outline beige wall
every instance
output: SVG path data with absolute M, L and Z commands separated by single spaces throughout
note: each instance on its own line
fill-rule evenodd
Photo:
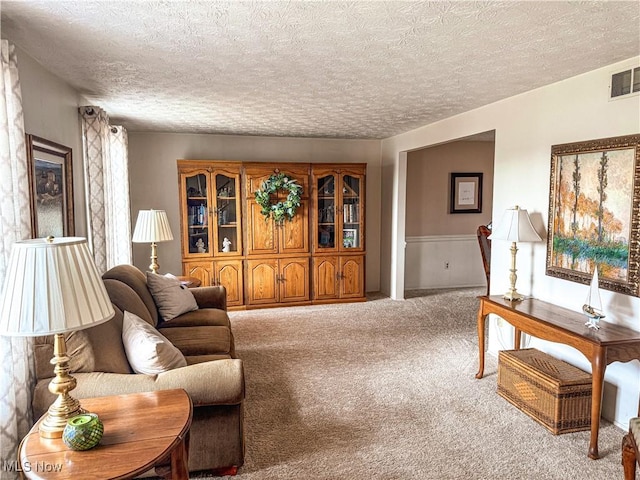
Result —
M 78 112 L 80 97 L 74 89 L 57 77 L 49 72 L 24 52 L 19 49 L 17 51 L 20 80 L 22 92 L 25 132 L 72 148 L 73 170 L 74 212 L 76 235 L 81 236 L 86 236 L 86 219 L 83 163 L 81 127 Z
M 366 200 L 366 287 L 367 291 L 379 291 L 380 267 L 380 209 L 381 201 L 380 140 L 353 140 L 216 135 L 129 132 L 130 187 L 132 220 L 134 225 L 139 209 L 166 209 L 175 240 L 157 245 L 161 272 L 181 273 L 180 232 L 180 220 L 178 194 L 177 159 L 200 159 L 269 162 L 273 164 L 292 162 L 317 163 L 367 163 Z M 149 263 L 150 246 L 133 244 L 134 265 L 145 269 Z
M 457 141 L 432 147 L 408 152 L 407 163 L 406 206 L 406 237 L 436 235 L 475 234 L 478 225 L 485 224 L 491 221 L 493 182 L 494 142 Z M 450 176 L 451 172 L 483 172 L 482 213 L 450 214 Z

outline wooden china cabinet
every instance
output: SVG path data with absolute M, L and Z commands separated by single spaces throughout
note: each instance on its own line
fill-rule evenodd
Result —
M 365 299 L 365 164 L 329 164 L 283 163 L 277 164 L 194 160 L 178 160 L 181 220 L 183 274 L 200 279 L 203 285 L 224 285 L 227 290 L 227 304 L 233 308 L 255 308 L 288 304 L 328 303 L 342 301 L 361 301 Z M 301 203 L 292 219 L 277 223 L 271 218 L 265 220 L 254 194 L 271 175 L 281 172 L 302 186 Z M 284 200 L 289 192 L 280 191 L 272 195 L 272 202 Z
M 362 164 L 342 164 L 338 165 L 316 165 L 312 166 L 313 204 L 313 299 L 317 301 L 344 299 L 355 299 L 364 298 L 364 294 L 365 210 L 365 180 L 366 166 Z
M 183 268 L 184 275 L 200 279 L 203 285 L 224 285 L 227 291 L 227 306 L 243 305 L 243 257 L 241 227 L 241 200 L 240 165 L 231 163 L 214 163 L 179 161 L 180 196 L 182 220 L 181 225 Z

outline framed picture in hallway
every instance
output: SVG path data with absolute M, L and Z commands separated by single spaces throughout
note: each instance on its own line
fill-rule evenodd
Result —
M 75 234 L 73 208 L 72 165 L 72 149 L 62 145 L 32 135 L 26 134 L 26 141 L 31 209 L 31 225 L 33 238 L 72 236 Z
M 483 173 L 450 173 L 450 214 L 467 213 L 482 213 L 482 185 Z
M 547 275 L 585 284 L 589 284 L 597 267 L 600 288 L 640 297 L 640 134 L 551 146 L 551 168 L 546 270 Z

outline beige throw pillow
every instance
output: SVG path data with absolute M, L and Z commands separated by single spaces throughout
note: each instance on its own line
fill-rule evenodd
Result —
M 168 321 L 184 313 L 198 309 L 198 306 L 194 296 L 178 279 L 147 272 L 147 285 L 158 308 L 159 313 L 163 321 Z
M 130 365 L 136 373 L 155 375 L 172 369 L 186 366 L 187 362 L 182 353 L 167 339 L 148 323 L 130 312 L 125 312 L 123 321 L 122 338 L 126 354 Z

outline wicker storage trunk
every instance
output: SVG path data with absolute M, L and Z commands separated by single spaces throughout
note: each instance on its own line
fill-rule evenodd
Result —
M 590 429 L 591 400 L 592 384 L 591 375 L 567 363 L 535 349 L 522 349 L 520 350 L 499 351 L 498 364 L 498 394 L 504 398 L 555 434 L 586 430 Z

